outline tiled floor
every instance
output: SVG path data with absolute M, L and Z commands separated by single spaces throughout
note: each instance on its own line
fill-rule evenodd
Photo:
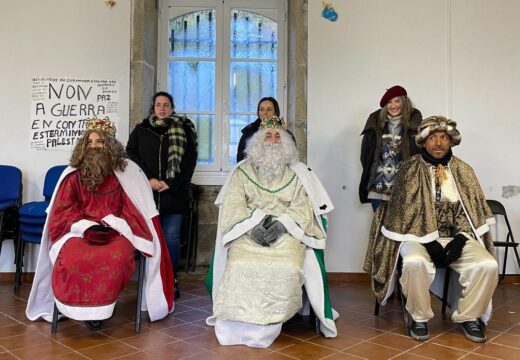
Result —
M 430 322 L 431 340 L 421 343 L 404 336 L 402 318 L 399 304 L 396 300 L 381 309 L 381 317 L 373 316 L 374 301 L 367 284 L 351 283 L 332 283 L 330 287 L 334 307 L 341 313 L 337 321 L 338 337 L 334 339 L 326 339 L 315 334 L 311 325 L 303 319 L 292 321 L 284 326 L 283 333 L 269 349 L 253 349 L 242 346 L 219 346 L 211 327 L 206 326 L 205 319 L 211 312 L 211 304 L 201 281 L 184 279 L 181 283 L 182 296 L 176 304 L 176 312 L 165 319 L 151 324 L 144 313 L 141 334 L 135 334 L 133 330 L 133 317 L 135 305 L 135 291 L 131 287 L 123 293 L 113 318 L 104 322 L 102 331 L 92 332 L 81 324 L 71 320 L 60 321 L 57 335 L 50 335 L 50 324 L 42 321 L 30 322 L 25 317 L 26 300 L 30 289 L 29 285 L 24 285 L 18 294 L 14 296 L 12 283 L 0 283 L 0 359 L 122 359 L 126 360 L 163 359 L 267 359 L 271 360 L 308 359 L 342 360 L 347 359 L 456 359 L 474 360 L 497 359 L 517 359 L 520 355 L 520 284 L 508 284 L 499 286 L 494 297 L 495 314 L 487 329 L 488 343 L 478 344 L 468 341 L 450 320 L 443 320 L 440 314 L 440 301 L 433 299 L 436 318 Z

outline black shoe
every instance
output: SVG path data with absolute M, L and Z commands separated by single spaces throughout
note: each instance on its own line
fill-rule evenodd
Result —
M 411 337 L 419 341 L 424 341 L 429 339 L 429 334 L 427 326 L 427 322 L 419 322 L 413 321 L 411 326 L 410 333 Z
M 180 292 L 177 279 L 175 277 L 174 282 L 174 299 L 176 300 L 181 297 Z
M 461 323 L 462 328 L 467 338 L 472 341 L 479 343 L 482 343 L 486 341 L 486 337 L 484 329 L 482 325 L 477 321 L 468 321 Z
M 93 331 L 97 331 L 101 329 L 102 325 L 102 321 L 94 320 L 96 321 L 84 321 L 84 323 L 87 327 L 89 329 Z

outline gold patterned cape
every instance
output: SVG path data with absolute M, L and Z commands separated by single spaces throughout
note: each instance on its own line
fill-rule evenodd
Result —
M 437 227 L 434 199 L 432 195 L 432 187 L 428 165 L 419 154 L 402 163 L 395 180 L 391 197 L 388 203 L 380 206 L 374 215 L 370 231 L 368 247 L 365 258 L 364 270 L 370 274 L 373 293 L 380 303 L 384 303 L 397 262 L 399 249 L 402 241 L 414 241 L 425 243 L 435 240 L 439 237 Z M 448 164 L 448 169 L 451 173 L 455 184 L 459 199 L 461 201 L 467 217 L 473 228 L 473 235 L 493 256 L 495 253 L 489 225 L 494 223 L 494 217 L 486 202 L 484 194 L 473 170 L 470 166 L 453 155 Z

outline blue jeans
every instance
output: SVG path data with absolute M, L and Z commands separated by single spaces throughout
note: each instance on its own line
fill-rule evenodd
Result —
M 160 215 L 160 221 L 161 225 L 167 245 L 169 253 L 172 266 L 174 271 L 178 268 L 178 264 L 180 255 L 180 236 L 181 226 L 184 215 L 182 214 L 166 214 L 164 215 Z

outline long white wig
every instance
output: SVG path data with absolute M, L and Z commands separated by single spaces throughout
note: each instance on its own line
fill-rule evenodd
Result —
M 246 148 L 246 154 L 251 160 L 255 169 L 261 177 L 270 182 L 280 177 L 283 173 L 286 166 L 298 162 L 298 152 L 294 141 L 287 131 L 282 129 L 278 129 L 281 139 L 281 143 L 277 144 L 269 143 L 265 142 L 265 138 L 267 129 L 259 129 L 251 138 L 248 142 Z

